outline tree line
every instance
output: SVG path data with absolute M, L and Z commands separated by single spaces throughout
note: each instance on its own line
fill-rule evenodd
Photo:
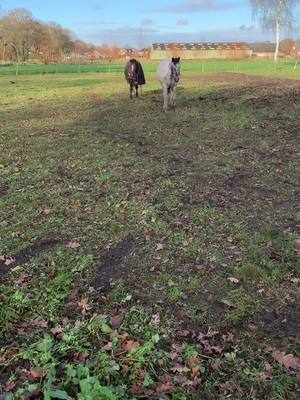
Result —
M 74 34 L 69 30 L 62 27 L 58 24 L 54 22 L 45 23 L 35 19 L 31 13 L 25 9 L 16 9 L 11 11 L 0 19 L 0 52 L 2 61 L 7 60 L 14 62 L 38 61 L 46 63 L 55 62 L 61 62 L 67 59 L 79 59 L 81 58 L 93 60 L 93 58 L 102 56 L 111 59 L 120 57 L 121 50 L 116 46 L 105 45 L 98 47 L 75 38 Z
M 102 58 L 112 59 L 116 59 L 124 56 L 124 51 L 116 46 L 103 45 L 99 47 L 77 39 L 71 31 L 62 27 L 58 24 L 54 22 L 45 23 L 35 19 L 31 13 L 25 9 L 14 9 L 0 19 L 0 51 L 2 62 L 6 60 L 20 62 L 33 61 L 35 60 L 46 63 L 53 62 L 61 62 L 70 59 L 80 60 L 81 59 L 90 60 Z M 276 48 L 274 54 L 274 58 L 276 62 L 279 53 L 280 39 L 280 32 L 283 27 L 292 27 L 294 23 L 293 12 L 296 4 L 299 4 L 300 0 L 249 0 L 252 7 L 254 16 L 259 18 L 261 25 L 265 28 L 274 30 L 275 34 Z M 287 55 L 298 54 L 297 49 L 291 40 L 281 42 L 281 47 Z

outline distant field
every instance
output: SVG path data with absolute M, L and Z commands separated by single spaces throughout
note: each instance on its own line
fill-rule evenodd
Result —
M 294 69 L 295 62 L 292 60 L 280 60 L 277 68 L 274 67 L 273 61 L 269 60 L 249 60 L 245 61 L 206 61 L 202 62 L 182 61 L 182 71 L 193 73 L 197 71 L 202 72 L 237 72 L 258 75 L 273 75 L 299 79 L 300 77 L 300 64 Z M 16 65 L 0 67 L 0 76 L 12 75 L 49 74 L 72 73 L 107 73 L 111 72 L 123 74 L 124 63 L 116 64 L 87 64 L 81 65 L 77 64 L 67 65 L 60 64 L 40 65 Z M 157 62 L 143 62 L 144 66 L 145 72 L 155 72 Z

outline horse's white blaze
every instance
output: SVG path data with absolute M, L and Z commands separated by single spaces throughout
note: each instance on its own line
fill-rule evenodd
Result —
M 172 58 L 172 60 L 165 60 L 161 61 L 158 67 L 157 72 L 157 77 L 161 84 L 162 85 L 164 101 L 163 109 L 166 111 L 168 110 L 169 106 L 175 106 L 176 92 L 176 87 L 179 80 L 180 70 L 179 57 L 175 63 Z

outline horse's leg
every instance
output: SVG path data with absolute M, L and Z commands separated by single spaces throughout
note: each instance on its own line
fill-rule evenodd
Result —
M 130 99 L 134 98 L 133 97 L 133 86 L 134 85 L 130 84 Z
M 138 97 L 138 85 L 135 86 L 136 92 L 136 97 Z
M 163 93 L 164 101 L 163 110 L 166 111 L 168 110 L 169 104 L 169 92 L 168 87 L 166 83 L 163 83 Z
M 170 94 L 170 102 L 172 107 L 175 108 L 176 102 L 176 86 L 174 86 L 171 91 Z
M 169 90 L 169 105 L 172 109 L 173 107 L 173 90 L 172 86 Z

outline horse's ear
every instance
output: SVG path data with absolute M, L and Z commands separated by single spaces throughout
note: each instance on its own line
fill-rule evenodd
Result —
M 175 58 L 173 56 L 172 58 L 172 62 L 174 63 L 175 62 Z

